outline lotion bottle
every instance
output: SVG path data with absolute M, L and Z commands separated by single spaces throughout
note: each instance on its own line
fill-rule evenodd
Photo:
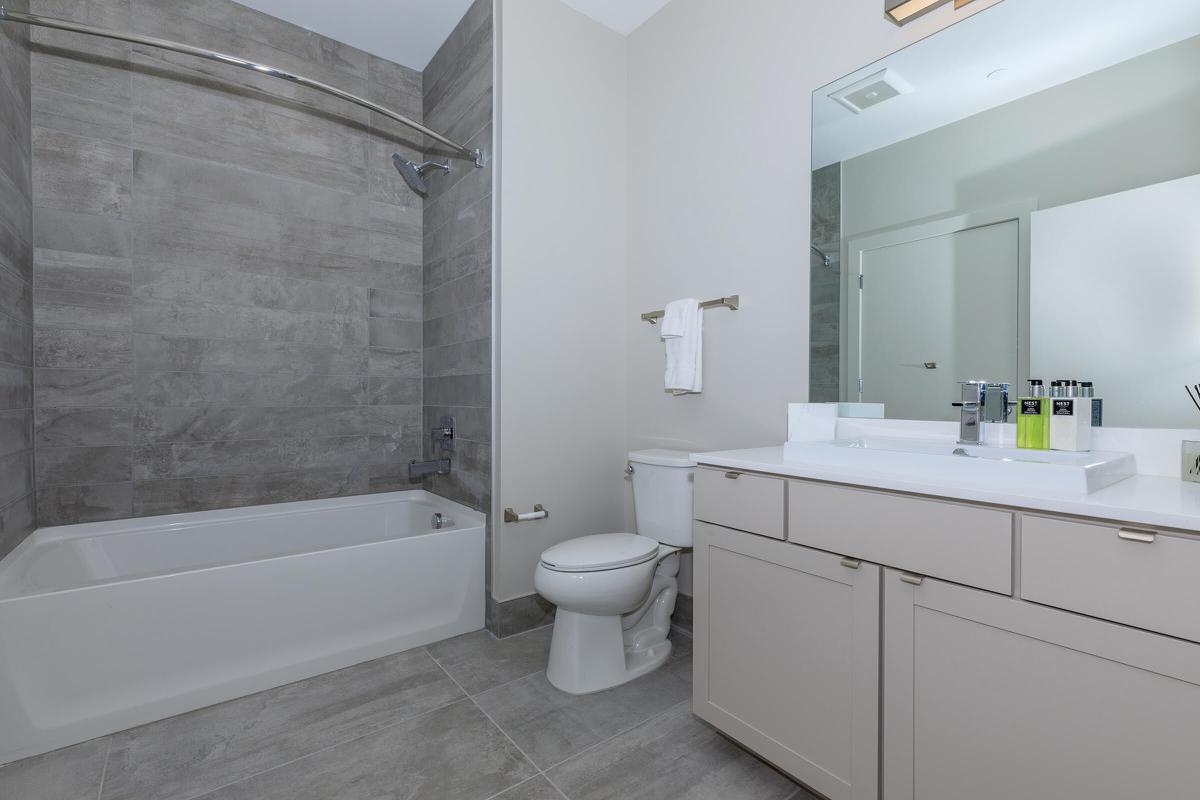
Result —
M 1070 397 L 1051 398 L 1050 437 L 1050 448 L 1054 450 L 1069 451 L 1087 451 L 1091 449 L 1092 411 L 1090 398 Z

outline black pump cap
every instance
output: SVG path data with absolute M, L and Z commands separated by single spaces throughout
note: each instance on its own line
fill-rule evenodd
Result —
M 1081 387 L 1093 387 L 1094 385 L 1092 381 L 1082 381 L 1080 384 Z
M 1040 386 L 1044 385 L 1043 380 L 1039 379 L 1030 379 L 1028 383 L 1032 386 L 1037 385 L 1035 386 Z

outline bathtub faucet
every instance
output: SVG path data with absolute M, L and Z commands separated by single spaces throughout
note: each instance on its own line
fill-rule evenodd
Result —
M 412 459 L 409 463 L 409 477 L 410 481 L 416 481 L 427 475 L 433 474 L 446 475 L 450 473 L 451 467 L 451 463 L 449 458 L 419 462 Z

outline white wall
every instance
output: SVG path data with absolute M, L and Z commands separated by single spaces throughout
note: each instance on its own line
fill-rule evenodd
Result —
M 654 445 L 706 450 L 778 444 L 786 439 L 786 403 L 807 400 L 810 182 L 810 94 L 814 89 L 993 3 L 982 0 L 957 13 L 950 4 L 901 29 L 884 19 L 882 0 L 757 0 L 734 3 L 727 0 L 675 0 L 629 38 L 630 193 L 629 198 L 630 278 L 627 311 L 630 448 Z M 671 397 L 662 392 L 662 349 L 654 330 L 637 321 L 638 314 L 682 295 L 703 299 L 739 292 L 742 310 L 705 312 L 705 391 L 699 396 Z M 690 593 L 690 577 L 685 570 L 681 588 Z
M 627 39 L 554 0 L 506 0 L 498 4 L 498 46 L 500 142 L 498 285 L 498 458 L 493 523 L 493 596 L 500 602 L 533 593 L 533 573 L 542 549 L 560 541 L 585 534 L 619 530 L 624 522 L 623 475 L 626 424 L 627 136 Z M 548 520 L 505 525 L 499 511 L 506 506 L 529 511 L 540 502 L 552 512 Z
M 884 19 L 881 0 L 675 0 L 626 40 L 551 0 L 499 0 L 498 58 L 502 157 L 498 210 L 498 407 L 493 596 L 502 601 L 532 592 L 532 574 L 542 548 L 565 538 L 628 527 L 632 505 L 621 476 L 627 449 L 650 445 L 709 450 L 784 442 L 787 402 L 807 400 L 810 91 L 999 0 L 978 0 L 961 13 L 949 5 L 900 30 Z M 679 296 L 711 297 L 740 292 L 743 310 L 710 312 L 706 320 L 705 392 L 675 399 L 662 393 L 662 348 L 655 329 L 638 321 L 638 314 Z M 497 515 L 504 506 L 527 510 L 539 501 L 553 512 L 547 522 L 505 525 Z

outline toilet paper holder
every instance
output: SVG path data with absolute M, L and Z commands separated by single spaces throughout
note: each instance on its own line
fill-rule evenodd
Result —
M 508 523 L 528 521 L 548 518 L 549 513 L 542 504 L 534 504 L 534 511 L 518 514 L 510 507 L 504 509 L 504 522 Z

